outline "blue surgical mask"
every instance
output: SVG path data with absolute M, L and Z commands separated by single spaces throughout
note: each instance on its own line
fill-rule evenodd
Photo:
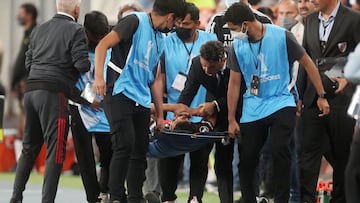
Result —
M 233 4 L 239 2 L 239 0 L 226 0 L 226 6 L 229 7 Z

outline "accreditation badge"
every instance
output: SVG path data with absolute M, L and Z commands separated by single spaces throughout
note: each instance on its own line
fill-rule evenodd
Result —
M 257 96 L 258 96 L 259 92 L 260 82 L 260 77 L 256 75 L 252 75 L 251 77 L 250 92 L 252 95 Z
M 181 72 L 179 72 L 176 77 L 171 87 L 180 92 L 184 89 L 187 78 L 187 75 Z

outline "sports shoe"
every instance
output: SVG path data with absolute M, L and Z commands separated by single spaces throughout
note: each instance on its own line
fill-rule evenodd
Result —
M 147 199 L 148 203 L 161 203 L 159 196 L 156 192 L 150 192 L 146 193 L 144 197 L 146 201 Z
M 109 203 L 109 197 L 108 193 L 100 193 L 99 198 L 100 199 L 101 199 L 100 203 Z
M 264 197 L 257 197 L 257 202 L 260 203 L 269 203 L 269 202 L 268 198 Z

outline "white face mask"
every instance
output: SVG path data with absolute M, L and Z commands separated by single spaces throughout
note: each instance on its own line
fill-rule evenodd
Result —
M 233 38 L 236 39 L 234 38 L 241 40 L 246 40 L 248 37 L 247 32 L 247 28 L 245 32 L 242 32 L 243 28 L 243 27 L 242 25 L 241 30 L 240 32 L 236 31 L 230 30 L 230 32 Z

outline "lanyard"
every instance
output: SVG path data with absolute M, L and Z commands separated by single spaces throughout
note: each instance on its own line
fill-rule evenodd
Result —
M 157 54 L 159 54 L 159 51 L 157 39 L 157 30 L 155 30 L 153 23 L 152 17 L 150 13 L 149 15 L 150 21 L 153 29 L 153 33 L 155 38 L 155 42 L 156 46 Z
M 190 67 L 191 55 L 191 54 L 194 47 L 196 35 L 193 40 L 192 45 L 189 51 L 188 46 L 187 48 L 186 43 L 182 40 L 181 40 L 187 52 L 188 56 L 187 65 L 187 69 L 186 73 L 187 75 Z
M 260 53 L 262 45 L 262 44 L 263 35 L 262 37 L 260 40 L 259 49 L 258 47 L 257 56 L 254 52 L 250 42 L 248 38 L 248 40 L 249 46 L 251 50 L 251 52 L 253 56 L 256 69 L 257 71 L 258 69 L 259 62 L 258 57 Z M 261 30 L 262 36 L 263 34 L 263 29 L 264 25 L 262 25 L 262 32 Z

